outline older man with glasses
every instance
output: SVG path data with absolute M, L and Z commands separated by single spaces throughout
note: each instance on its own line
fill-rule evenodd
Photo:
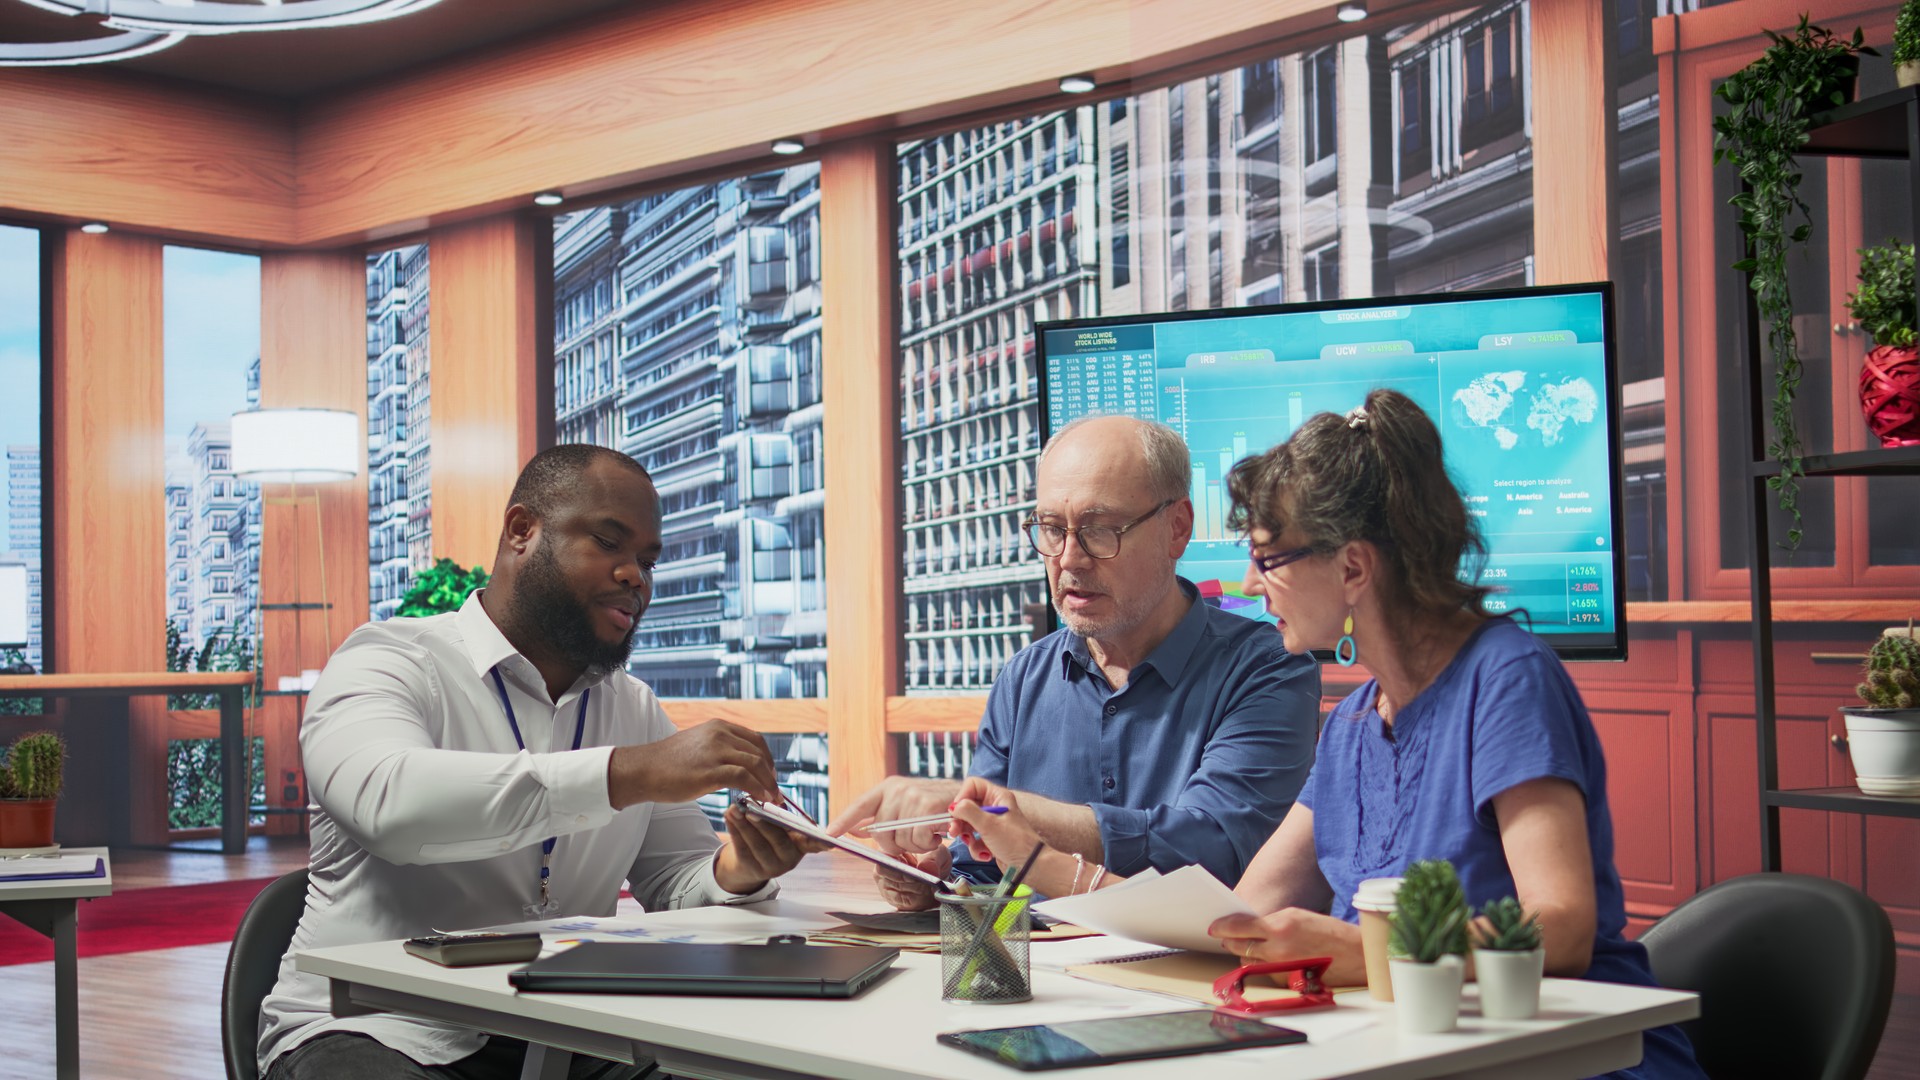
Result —
M 990 691 L 972 759 L 972 775 L 1008 790 L 1040 839 L 1086 868 L 1066 891 L 1085 891 L 1107 877 L 1200 864 L 1231 885 L 1289 808 L 1312 763 L 1319 709 L 1320 679 L 1311 657 L 1288 655 L 1273 628 L 1203 602 L 1196 587 L 1174 573 L 1193 533 L 1190 454 L 1177 433 L 1162 425 L 1125 417 L 1097 417 L 1070 424 L 1049 443 L 1038 464 L 1036 505 L 1024 532 L 1045 563 L 1052 601 L 1065 627 L 1014 656 Z M 837 816 L 829 830 L 866 835 L 868 825 L 944 814 L 959 792 L 961 782 L 892 776 Z M 969 860 L 965 846 L 944 843 L 943 821 L 871 832 L 882 847 L 945 879 L 954 871 L 980 882 L 994 879 L 996 866 Z M 915 880 L 883 870 L 876 875 L 884 897 L 901 909 L 930 907 L 932 890 Z

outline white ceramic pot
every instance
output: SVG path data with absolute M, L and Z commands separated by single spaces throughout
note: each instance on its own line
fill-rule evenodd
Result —
M 1522 952 L 1474 948 L 1474 958 L 1482 1017 L 1490 1019 L 1513 1020 L 1532 1018 L 1538 1011 L 1540 985 L 1544 970 L 1544 950 L 1540 948 Z
M 1401 1032 L 1413 1034 L 1441 1033 L 1454 1030 L 1457 1024 L 1465 967 L 1463 958 L 1450 954 L 1430 965 L 1396 957 L 1389 962 L 1395 1005 Z
M 1920 61 L 1907 61 L 1895 65 L 1895 73 L 1898 86 L 1903 87 L 1920 84 Z
M 1920 709 L 1876 709 L 1860 707 L 1845 707 L 1840 710 L 1845 720 L 1850 760 L 1859 790 L 1868 795 L 1911 797 L 1920 796 Z

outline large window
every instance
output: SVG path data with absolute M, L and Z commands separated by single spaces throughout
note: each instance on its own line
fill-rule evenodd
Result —
M 367 257 L 367 331 L 369 586 L 370 616 L 376 621 L 392 616 L 406 592 L 413 574 L 432 566 L 428 441 L 429 369 L 429 253 L 427 244 L 413 244 L 372 254 Z
M 36 672 L 47 671 L 42 633 L 43 616 L 41 475 L 41 414 L 40 233 L 33 229 L 0 225 L 0 384 L 8 389 L 0 398 L 0 445 L 6 453 L 5 532 L 0 534 L 0 567 L 12 578 L 24 577 L 27 589 L 20 598 L 0 589 L 0 602 L 24 604 L 24 611 L 0 612 L 0 625 L 11 625 L 23 613 L 25 633 L 19 640 L 0 639 L 0 667 L 30 666 Z M 39 702 L 0 699 L 0 712 L 39 712 Z
M 252 671 L 257 650 L 261 506 L 257 488 L 231 474 L 231 414 L 258 406 L 260 383 L 260 266 L 258 257 L 169 246 L 163 252 L 164 380 L 167 659 L 170 670 Z M 217 740 L 174 740 L 169 747 L 170 826 L 182 828 L 218 825 Z M 208 707 L 211 701 L 176 697 L 175 708 Z
M 655 599 L 640 627 L 630 669 L 664 697 L 811 698 L 825 693 L 825 617 L 820 540 L 824 497 L 820 459 L 820 291 L 818 283 L 818 165 L 807 164 L 563 215 L 555 220 L 555 379 L 556 441 L 600 444 L 631 454 L 651 472 L 663 506 L 665 553 L 656 576 Z
M 654 599 L 640 626 L 629 669 L 664 698 L 766 698 L 824 697 L 826 681 L 821 375 L 822 369 L 818 165 L 809 163 L 562 215 L 554 221 L 554 393 L 557 442 L 587 442 L 628 452 L 649 470 L 662 501 L 664 552 L 655 576 Z M 826 811 L 826 753 L 824 736 L 769 736 L 790 795 L 818 817 Z
M 1033 503 L 1037 440 L 1033 324 L 1040 320 L 1527 284 L 1532 276 L 1532 176 L 1524 129 L 1466 151 L 1452 134 L 1466 122 L 1460 56 L 1476 42 L 1488 117 L 1522 114 L 1526 66 L 1522 3 L 1511 1 L 1378 29 L 1366 36 L 1102 103 L 901 144 L 898 151 L 903 622 L 903 686 L 916 695 L 982 692 L 1046 617 L 1044 575 L 1018 528 Z M 1379 135 L 1340 144 L 1338 131 L 1358 116 Z

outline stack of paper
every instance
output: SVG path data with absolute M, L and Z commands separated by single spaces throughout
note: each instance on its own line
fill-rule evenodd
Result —
M 0 858 L 0 881 L 95 877 L 104 876 L 104 868 L 99 857 L 94 855 L 69 855 L 65 856 L 36 856 Z
M 1059 898 L 1036 905 L 1035 910 L 1045 916 L 1107 934 L 1165 947 L 1226 954 L 1220 939 L 1209 937 L 1206 930 L 1216 919 L 1233 914 L 1255 914 L 1240 898 L 1203 868 L 1194 864 L 1164 875 L 1150 869 L 1116 886 L 1081 895 Z

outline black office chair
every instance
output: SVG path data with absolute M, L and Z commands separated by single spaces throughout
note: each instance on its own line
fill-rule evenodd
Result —
M 221 1009 L 222 1046 L 228 1080 L 258 1080 L 259 1015 L 261 1003 L 276 982 L 281 960 L 289 947 L 304 906 L 309 872 L 304 868 L 287 873 L 264 888 L 251 903 L 236 928 L 225 971 Z
M 1826 878 L 1768 872 L 1735 878 L 1697 893 L 1650 927 L 1640 940 L 1648 949 L 1655 978 L 1662 986 L 1699 992 L 1702 1017 L 1684 1026 L 1701 1066 L 1714 1079 L 1765 1077 L 1857 1080 L 1867 1074 L 1888 1017 L 1897 958 L 1889 918 L 1876 902 L 1849 886 Z

